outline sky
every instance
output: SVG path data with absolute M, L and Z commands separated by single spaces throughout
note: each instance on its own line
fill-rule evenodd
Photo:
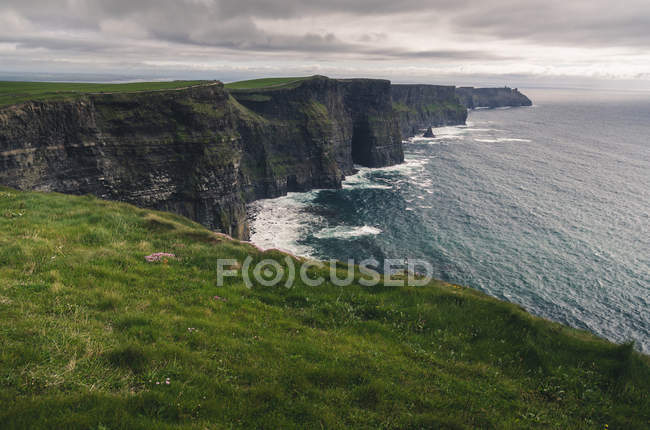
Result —
M 107 80 L 166 79 L 218 79 L 228 81 L 267 76 L 299 76 L 319 74 L 335 77 L 377 77 L 404 83 L 435 83 L 465 85 L 506 85 L 524 87 L 566 87 L 650 89 L 650 0 L 478 0 L 127 0 L 1 0 L 0 5 L 0 79 Z

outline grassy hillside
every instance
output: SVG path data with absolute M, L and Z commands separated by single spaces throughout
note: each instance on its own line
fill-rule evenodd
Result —
M 177 81 L 155 82 L 143 82 L 119 84 L 75 83 L 29 82 L 0 81 L 0 107 L 33 100 L 44 101 L 78 97 L 84 94 L 91 93 L 104 93 L 127 92 L 150 91 L 165 90 L 183 88 L 204 83 L 206 81 Z
M 285 258 L 278 252 L 262 253 L 251 246 L 226 240 L 181 217 L 87 197 L 0 191 L 0 428 L 99 428 L 347 428 L 549 428 L 646 429 L 650 418 L 650 363 L 628 345 L 617 346 L 582 332 L 530 316 L 521 309 L 466 288 L 438 282 L 419 288 L 308 286 L 246 288 L 241 278 L 229 278 L 225 287 L 216 287 L 217 257 L 243 258 Z M 172 252 L 179 258 L 150 264 L 143 257 L 155 252 Z
M 225 87 L 231 90 L 256 89 L 265 88 L 281 88 L 290 86 L 308 78 L 306 77 L 287 77 L 285 78 L 267 78 L 248 80 L 229 83 L 225 84 Z

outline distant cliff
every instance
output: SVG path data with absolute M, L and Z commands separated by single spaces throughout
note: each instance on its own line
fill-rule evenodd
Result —
M 145 207 L 171 211 L 191 218 L 211 228 L 242 238 L 247 238 L 245 203 L 256 199 L 279 196 L 289 191 L 340 187 L 344 175 L 352 172 L 354 163 L 371 167 L 382 166 L 403 162 L 403 155 L 397 122 L 393 114 L 388 81 L 374 80 L 338 81 L 315 76 L 283 88 L 228 93 L 220 83 L 169 91 L 85 95 L 77 100 L 29 102 L 0 109 L 0 184 L 22 189 L 53 191 L 76 194 L 88 193 Z
M 456 125 L 465 124 L 467 116 L 467 109 L 459 103 L 454 86 L 393 84 L 392 93 L 393 106 L 397 115 L 402 136 L 407 137 L 414 136 L 426 128 L 447 125 Z
M 532 106 L 531 100 L 517 89 L 512 89 L 507 87 L 499 88 L 486 88 L 460 87 L 456 89 L 456 94 L 461 104 L 470 109 L 481 107 L 495 108 L 498 107 L 507 107 Z

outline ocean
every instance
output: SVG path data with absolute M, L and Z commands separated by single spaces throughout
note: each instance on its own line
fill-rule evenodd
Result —
M 634 341 L 637 349 L 650 354 L 650 93 L 573 90 L 522 90 L 534 101 L 534 107 L 472 110 L 466 126 L 434 128 L 434 139 L 414 138 L 405 143 L 405 164 L 379 169 L 360 168 L 358 173 L 347 178 L 342 190 L 321 190 L 254 202 L 250 207 L 253 243 L 265 248 L 278 248 L 321 259 L 356 259 L 416 258 L 430 261 L 436 278 L 472 287 L 495 297 L 521 305 L 531 313 L 596 333 L 615 342 Z

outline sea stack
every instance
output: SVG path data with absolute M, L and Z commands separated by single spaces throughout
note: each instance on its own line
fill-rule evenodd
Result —
M 424 134 L 423 133 L 423 137 L 428 138 L 435 138 L 435 136 L 432 130 L 432 127 L 428 127 Z

